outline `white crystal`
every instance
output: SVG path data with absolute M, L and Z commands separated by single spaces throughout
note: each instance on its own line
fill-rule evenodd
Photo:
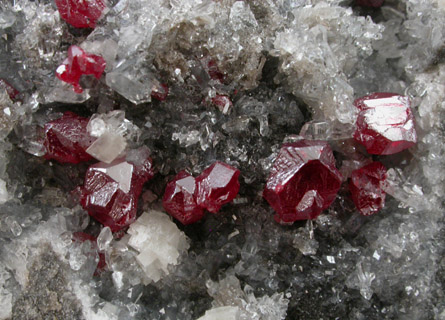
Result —
M 108 227 L 104 227 L 97 238 L 97 244 L 99 251 L 103 252 L 107 251 L 109 247 L 112 240 L 113 240 L 113 236 L 110 228 Z
M 9 198 L 6 186 L 6 182 L 2 179 L 0 179 L 0 204 L 1 204 L 5 203 L 8 199 Z
M 105 132 L 85 151 L 95 158 L 106 163 L 110 163 L 122 154 L 126 147 L 126 141 L 121 135 L 109 132 Z
M 126 193 L 128 193 L 130 189 L 133 171 L 134 166 L 123 159 L 118 159 L 108 164 L 101 162 L 93 165 L 90 167 L 94 170 L 99 171 L 104 173 L 114 180 L 119 183 L 119 188 Z
M 203 316 L 196 320 L 239 320 L 239 307 L 225 306 L 223 307 L 219 307 L 211 309 L 206 311 L 204 316 Z

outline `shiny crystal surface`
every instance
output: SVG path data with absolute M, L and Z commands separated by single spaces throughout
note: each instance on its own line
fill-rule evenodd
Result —
M 356 124 L 356 130 L 354 134 L 355 140 L 364 145 L 369 154 L 387 155 L 397 153 L 413 146 L 417 141 L 417 135 L 415 127 L 414 117 L 410 107 L 410 103 L 408 97 L 390 93 L 375 93 L 355 100 L 354 104 L 359 111 Z
M 105 1 L 101 0 L 54 0 L 61 17 L 68 23 L 77 28 L 94 28 L 98 19 L 101 17 L 103 11 L 106 7 Z
M 115 232 L 131 224 L 136 219 L 137 203 L 143 184 L 153 177 L 151 158 L 147 157 L 144 161 L 137 163 L 128 162 L 124 159 L 117 160 L 110 164 L 100 163 L 90 166 L 87 171 L 84 184 L 80 189 L 81 196 L 80 201 L 85 210 L 94 218 Z
M 341 184 L 341 175 L 335 166 L 335 160 L 331 149 L 326 142 L 314 140 L 301 140 L 293 143 L 287 143 L 282 146 L 277 156 L 263 192 L 263 196 L 269 203 L 276 212 L 275 221 L 282 223 L 291 223 L 297 220 L 315 219 L 321 212 L 329 207 L 334 200 Z
M 196 180 L 192 175 L 185 171 L 182 171 L 177 174 L 173 180 L 168 183 L 164 192 L 163 201 L 163 207 L 168 213 L 185 225 L 194 223 L 202 219 L 204 215 L 204 209 L 198 205 L 195 198 L 196 186 Z
M 45 137 L 44 142 L 44 146 L 46 150 L 45 159 L 52 159 L 64 163 L 77 163 L 90 160 L 91 156 L 85 150 L 91 145 L 94 140 L 87 132 L 88 118 L 81 117 L 71 112 L 65 112 L 61 118 L 49 122 L 44 125 L 44 131 Z
M 384 207 L 386 195 L 386 193 L 383 188 L 386 179 L 387 171 L 384 165 L 380 162 L 373 162 L 359 169 L 353 171 L 349 183 L 349 187 L 353 201 L 356 207 L 361 214 L 366 216 L 374 214 Z
M 216 213 L 220 210 L 221 206 L 230 202 L 235 198 L 238 193 L 240 186 L 238 179 L 240 172 L 239 170 L 223 162 L 216 162 L 204 170 L 196 179 L 196 188 L 195 193 L 196 203 L 201 207 L 213 213 Z
M 68 56 L 56 70 L 56 76 L 61 80 L 72 85 L 76 93 L 82 93 L 84 89 L 80 86 L 79 82 L 82 75 L 93 75 L 96 79 L 100 79 L 106 67 L 106 61 L 100 56 L 86 53 L 83 49 L 75 45 L 71 45 L 68 50 Z

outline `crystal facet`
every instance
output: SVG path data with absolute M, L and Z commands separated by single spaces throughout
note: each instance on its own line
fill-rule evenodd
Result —
M 60 16 L 68 23 L 77 28 L 94 28 L 97 20 L 101 17 L 103 11 L 106 7 L 105 2 L 102 0 L 59 0 L 55 0 L 56 5 L 58 9 Z
M 240 186 L 238 179 L 240 172 L 239 170 L 223 162 L 216 162 L 204 170 L 196 179 L 196 187 L 195 196 L 197 204 L 201 207 L 204 208 L 213 213 L 217 213 L 221 207 L 223 205 L 232 201 L 238 193 Z
M 45 159 L 53 159 L 63 163 L 77 163 L 90 160 L 91 156 L 86 151 L 86 150 L 94 140 L 87 132 L 88 118 L 81 117 L 71 112 L 65 112 L 61 118 L 47 123 L 44 127 L 45 136 L 44 145 L 46 149 Z
M 203 208 L 199 207 L 195 199 L 196 179 L 186 171 L 180 171 L 174 179 L 167 184 L 163 198 L 163 205 L 165 210 L 171 215 L 185 225 L 191 224 L 197 222 L 204 216 L 204 212 Z
M 71 45 L 68 50 L 68 58 L 64 60 L 62 64 L 56 69 L 56 75 L 60 80 L 73 85 L 74 91 L 81 94 L 83 90 L 79 83 L 80 79 L 82 75 L 93 75 L 95 78 L 100 79 L 106 67 L 106 61 L 100 56 L 86 53 L 83 49 L 75 45 Z
M 145 157 L 145 160 L 141 162 L 132 162 L 121 159 L 116 160 L 110 164 L 100 162 L 89 167 L 87 171 L 84 184 L 81 188 L 81 204 L 88 213 L 94 218 L 115 232 L 131 224 L 136 219 L 137 204 L 140 193 L 141 193 L 143 184 L 153 177 L 152 164 L 150 157 Z
M 349 184 L 350 192 L 351 190 L 352 199 L 360 213 L 363 215 L 371 215 L 376 213 L 384 206 L 386 194 L 382 187 L 382 183 L 385 181 L 387 172 L 385 166 L 379 162 L 374 162 L 352 172 Z
M 397 153 L 414 145 L 417 141 L 417 136 L 414 123 L 414 117 L 410 107 L 410 103 L 407 97 L 391 93 L 374 93 L 372 94 L 355 100 L 354 104 L 359 110 L 354 137 L 358 142 L 364 145 L 370 154 L 387 155 Z
M 264 197 L 274 209 L 276 211 L 275 220 L 281 223 L 291 223 L 298 220 L 314 219 L 333 202 L 340 187 L 342 178 L 335 166 L 335 159 L 331 149 L 326 142 L 314 140 L 301 140 L 296 142 L 284 144 L 281 149 L 275 161 L 263 193 Z

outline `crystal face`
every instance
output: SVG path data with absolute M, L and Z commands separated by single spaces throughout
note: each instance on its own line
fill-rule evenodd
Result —
M 131 224 L 136 219 L 137 205 L 138 199 L 142 190 L 143 184 L 153 177 L 152 164 L 150 157 L 145 157 L 144 161 L 132 162 L 121 159 L 116 160 L 110 164 L 100 162 L 89 167 L 87 171 L 84 184 L 80 189 L 81 197 L 80 201 L 85 210 L 94 218 L 115 232 Z
M 387 155 L 397 153 L 414 145 L 417 141 L 417 136 L 414 121 L 414 117 L 410 108 L 410 103 L 407 97 L 391 93 L 375 93 L 355 100 L 354 104 L 359 110 L 356 125 L 356 130 L 354 134 L 354 139 L 365 146 L 369 154 Z
M 384 207 L 386 194 L 382 187 L 382 183 L 385 181 L 387 173 L 385 166 L 379 162 L 374 162 L 352 172 L 349 184 L 350 192 L 351 190 L 352 199 L 358 210 L 363 215 L 371 215 L 376 213 Z
M 232 201 L 238 193 L 240 186 L 238 179 L 240 172 L 239 170 L 225 163 L 220 162 L 216 162 L 204 170 L 196 179 L 196 201 L 199 206 L 213 213 L 217 213 L 221 207 L 223 205 Z
M 53 159 L 63 163 L 77 163 L 89 160 L 93 158 L 85 151 L 91 145 L 94 140 L 95 139 L 87 134 L 87 127 L 89 120 L 88 118 L 81 117 L 71 112 L 65 112 L 61 118 L 47 123 L 44 127 L 45 136 L 44 145 L 46 150 L 45 159 Z
M 83 90 L 79 83 L 80 79 L 82 75 L 93 75 L 96 79 L 100 79 L 106 67 L 106 61 L 100 56 L 86 53 L 83 49 L 75 45 L 71 45 L 68 50 L 68 58 L 64 60 L 62 64 L 56 70 L 56 77 L 63 81 L 72 85 L 76 93 L 82 93 Z
M 331 149 L 327 143 L 323 141 L 301 140 L 293 143 L 287 143 L 283 145 L 275 161 L 263 192 L 263 196 L 269 203 L 276 212 L 275 221 L 282 223 L 291 223 L 298 220 L 314 219 L 333 202 L 340 187 L 342 178 L 335 166 L 335 159 Z
M 171 215 L 185 225 L 191 224 L 201 220 L 204 215 L 204 210 L 197 203 L 195 199 L 196 183 L 196 179 L 186 171 L 180 171 L 174 179 L 167 184 L 163 198 L 163 205 L 165 210 Z
M 58 9 L 60 16 L 68 23 L 77 28 L 94 28 L 97 20 L 101 17 L 102 13 L 106 6 L 104 0 L 55 0 L 56 5 Z
M 0 89 L 2 89 L 6 90 L 7 94 L 9 95 L 10 99 L 14 101 L 18 97 L 19 93 L 19 91 L 17 90 L 10 84 L 5 80 L 1 78 L 0 79 Z

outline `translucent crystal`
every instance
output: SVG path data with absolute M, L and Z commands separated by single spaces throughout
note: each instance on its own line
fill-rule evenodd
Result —
M 62 18 L 70 24 L 77 28 L 94 28 L 97 20 L 101 17 L 102 13 L 106 6 L 104 1 L 102 0 L 77 1 L 73 0 L 56 0 L 55 2 L 60 14 Z
M 121 135 L 112 133 L 107 131 L 101 135 L 98 139 L 93 142 L 86 151 L 90 155 L 98 160 L 106 163 L 110 163 L 122 154 L 126 147 L 126 141 Z
M 239 307 L 226 306 L 224 307 L 219 307 L 211 309 L 206 311 L 205 315 L 196 320 L 239 320 Z
M 99 251 L 103 252 L 107 251 L 109 247 L 112 240 L 113 240 L 113 236 L 111 231 L 109 227 L 103 227 L 98 237 L 97 238 L 97 246 L 99 250 Z
M 6 182 L 2 179 L 0 179 L 0 204 L 2 204 L 6 202 L 9 198 L 6 186 Z

